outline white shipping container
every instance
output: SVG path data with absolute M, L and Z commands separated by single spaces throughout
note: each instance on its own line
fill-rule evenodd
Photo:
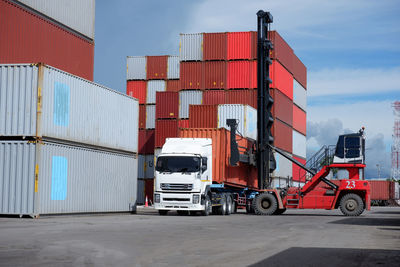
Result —
M 257 140 L 257 111 L 252 107 L 247 105 L 237 104 L 224 104 L 222 105 L 218 105 L 218 128 L 225 128 L 231 130 L 226 123 L 226 119 L 236 119 L 238 123 L 237 130 L 241 134 L 245 137 L 250 139 Z
M 49 66 L 21 64 L 22 65 L 0 65 L 0 136 L 17 137 L 39 137 L 56 139 L 133 152 L 138 152 L 138 111 L 139 105 L 137 100 L 126 95 L 54 68 Z
M 180 61 L 201 61 L 203 58 L 203 33 L 196 33 L 194 34 L 180 34 L 180 45 L 179 49 L 180 53 Z
M 94 40 L 95 30 L 95 0 L 24 0 L 17 0 L 20 2 L 39 12 L 68 27 L 77 32 L 78 32 L 92 40 Z
M 147 156 L 139 154 L 141 155 L 138 155 L 138 179 L 144 179 L 145 177 L 145 167 L 146 157 Z
M 179 92 L 179 118 L 181 119 L 185 119 L 189 118 L 189 105 L 198 105 L 202 104 L 202 99 L 203 95 L 202 91 L 196 90 L 184 90 Z
M 150 81 L 147 81 L 146 91 L 147 89 L 146 98 L 146 104 L 156 104 L 156 92 L 161 92 L 166 91 L 166 82 L 163 80 L 149 80 Z
M 307 107 L 307 92 L 305 88 L 303 87 L 294 79 L 293 98 L 293 102 L 304 111 L 306 111 Z
M 291 180 L 287 178 L 279 177 L 272 177 L 271 180 L 271 187 L 274 188 L 285 188 L 289 186 L 287 185 L 291 185 Z
M 146 76 L 147 58 L 144 56 L 138 56 L 132 57 L 128 56 L 127 59 L 127 80 L 146 80 Z
M 156 115 L 156 105 L 146 105 L 146 129 L 155 129 Z
M 137 188 L 137 203 L 138 205 L 142 205 L 145 204 L 145 181 L 142 179 L 138 179 Z
M 272 176 L 275 177 L 288 178 L 289 176 L 290 180 L 293 176 L 293 173 L 292 162 L 287 159 L 281 155 L 277 153 L 275 153 L 274 156 L 275 156 L 276 164 L 276 169 L 273 171 Z
M 145 178 L 148 179 L 153 179 L 154 177 L 154 155 L 146 155 L 145 158 Z
M 42 214 L 78 213 L 101 212 L 113 212 L 132 211 L 136 209 L 137 176 L 137 156 L 133 154 L 127 154 L 114 153 L 82 147 L 45 142 L 41 143 L 35 143 L 24 141 L 0 141 L 0 203 L 0 214 L 7 214 L 36 216 Z
M 169 56 L 168 58 L 167 75 L 167 79 L 179 79 L 180 77 L 180 67 L 179 56 Z
M 292 141 L 293 142 L 292 153 L 297 156 L 299 156 L 303 158 L 306 158 L 306 136 L 303 135 L 295 130 L 293 130 Z

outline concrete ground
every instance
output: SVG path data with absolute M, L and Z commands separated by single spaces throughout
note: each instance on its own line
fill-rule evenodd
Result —
M 343 217 L 339 211 L 302 210 L 290 211 L 280 216 L 258 216 L 241 213 L 228 216 L 178 216 L 173 212 L 168 216 L 160 216 L 151 209 L 139 209 L 138 215 L 118 214 L 96 215 L 54 216 L 37 219 L 0 217 L 0 266 L 230 266 L 347 266 L 400 266 L 400 207 L 377 207 L 359 217 Z

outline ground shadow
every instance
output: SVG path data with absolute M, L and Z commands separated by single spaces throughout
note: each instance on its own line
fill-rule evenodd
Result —
M 251 265 L 252 267 L 267 266 L 297 266 L 295 267 L 304 266 L 317 266 L 315 267 L 324 266 L 324 267 L 331 266 L 344 266 L 348 267 L 357 266 L 397 266 L 400 261 L 400 250 L 364 249 L 331 248 L 309 248 L 293 247 Z
M 347 218 L 340 220 L 334 221 L 328 223 L 335 224 L 353 225 L 368 226 L 400 226 L 400 218 L 377 218 L 359 217 L 356 217 L 352 218 Z
M 377 212 L 373 212 L 373 214 L 383 214 L 392 215 L 390 214 L 396 215 L 400 215 L 400 211 L 379 211 Z

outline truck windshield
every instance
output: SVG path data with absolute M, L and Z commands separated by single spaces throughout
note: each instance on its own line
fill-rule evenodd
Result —
M 157 159 L 156 170 L 156 171 L 163 172 L 198 172 L 200 169 L 200 159 L 199 157 L 177 156 L 162 156 Z

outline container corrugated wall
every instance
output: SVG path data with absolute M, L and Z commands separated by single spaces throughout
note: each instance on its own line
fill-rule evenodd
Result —
M 285 95 L 278 90 L 273 88 L 272 92 L 272 96 L 274 100 L 274 103 L 272 109 L 272 114 L 273 116 L 278 118 L 289 125 L 293 125 L 294 121 L 293 114 L 293 102 Z
M 201 91 L 192 91 L 186 90 L 188 91 L 180 91 L 179 94 L 179 118 L 181 119 L 185 118 L 189 118 L 189 105 L 198 105 L 202 104 L 202 96 L 203 92 Z
M 304 182 L 305 182 L 306 178 L 306 172 L 305 170 L 301 168 L 297 165 L 293 163 L 293 181 Z M 306 160 L 303 158 L 298 157 L 294 156 L 293 157 L 294 159 L 301 163 L 305 166 L 306 164 Z
M 197 33 L 193 34 L 180 34 L 180 45 L 179 49 L 180 53 L 180 60 L 183 61 L 201 61 L 203 58 L 203 33 Z
M 146 125 L 146 105 L 139 105 L 139 129 L 145 129 Z
M 306 158 L 306 136 L 305 136 L 298 132 L 294 130 L 293 131 L 293 147 L 292 152 L 294 155 L 299 156 L 303 158 Z
M 218 128 L 218 106 L 216 105 L 190 105 L 189 110 L 189 128 Z
M 258 64 L 254 61 L 248 61 L 243 60 L 239 61 L 232 61 L 228 62 L 227 81 L 227 89 L 246 89 L 257 88 L 256 65 Z
M 293 77 L 279 62 L 275 61 L 274 60 L 272 66 L 270 69 L 270 74 L 272 81 L 271 88 L 275 88 L 279 90 L 292 100 L 293 100 Z
M 137 140 L 132 136 L 137 136 L 138 124 L 138 101 L 118 92 L 101 86 L 48 66 L 16 65 L 0 65 L 0 75 L 1 81 L 0 92 L 1 98 L 0 117 L 0 136 L 28 136 L 46 137 L 133 152 L 137 152 Z M 42 103 L 41 107 L 40 120 L 36 121 L 36 100 L 39 87 Z M 122 113 L 125 119 L 123 123 L 115 118 L 121 116 Z M 37 78 L 33 78 L 37 74 Z
M 146 129 L 155 129 L 156 113 L 156 105 L 146 105 Z
M 222 90 L 208 90 L 203 92 L 203 104 L 206 105 L 211 105 L 226 104 L 226 91 Z
M 180 65 L 181 68 L 180 73 L 180 88 L 183 89 L 204 89 L 204 74 L 203 76 L 204 70 L 204 62 L 181 62 Z
M 178 92 L 157 92 L 156 95 L 156 119 L 177 119 L 179 115 L 179 96 Z
M 204 62 L 204 85 L 205 89 L 225 89 L 227 85 L 227 62 L 225 61 L 206 61 L 208 62 Z
M 163 146 L 166 138 L 175 137 L 177 137 L 178 133 L 178 121 L 176 120 L 157 120 L 156 123 L 155 145 L 155 147 L 159 148 Z
M 293 82 L 293 102 L 299 107 L 305 111 L 307 110 L 307 93 L 306 89 L 299 84 L 295 79 Z
M 95 30 L 95 0 L 61 0 L 56 1 L 36 0 L 19 0 L 19 1 L 37 11 L 72 29 L 93 40 L 94 40 Z
M 155 104 L 156 102 L 156 92 L 161 92 L 166 91 L 166 82 L 163 80 L 149 80 L 151 81 L 147 81 L 147 92 L 146 103 L 149 104 Z
M 139 154 L 152 154 L 154 153 L 155 137 L 155 130 L 139 130 L 139 134 L 138 138 L 139 148 L 138 147 Z
M 144 179 L 145 177 L 145 168 L 146 156 L 144 155 L 138 155 L 138 179 Z
M 284 177 L 282 178 L 292 177 L 292 162 L 287 159 L 281 155 L 275 152 L 276 168 L 273 173 L 272 176 L 277 177 Z
M 92 41 L 85 39 L 79 35 L 71 32 L 40 16 L 19 6 L 16 1 L 0 0 L 0 23 L 1 27 L 0 56 L 0 64 L 7 64 L 41 62 L 48 64 L 89 80 L 93 80 L 94 50 L 94 44 Z M 71 13 L 67 15 L 73 16 Z
M 169 56 L 168 58 L 167 77 L 169 79 L 179 79 L 180 75 L 180 67 L 179 56 Z
M 146 102 L 146 81 L 127 81 L 127 90 L 126 94 L 130 96 L 138 99 L 140 105 L 141 104 L 145 104 Z
M 227 104 L 223 105 L 218 105 L 218 128 L 224 128 L 230 131 L 230 127 L 226 123 L 226 119 L 236 119 L 238 122 L 237 131 L 239 131 L 244 137 L 255 140 L 257 139 L 257 111 L 253 108 L 247 105 L 233 104 Z
M 290 153 L 292 153 L 293 140 L 293 129 L 289 126 L 278 119 L 275 119 L 271 129 L 274 137 L 274 145 L 279 148 L 284 150 Z
M 298 131 L 304 135 L 306 135 L 306 113 L 295 105 L 293 105 L 293 128 Z
M 204 47 L 203 52 L 203 59 L 206 60 L 226 60 L 227 56 L 227 33 L 204 33 L 203 36 L 204 45 L 202 46 Z
M 178 92 L 181 89 L 180 84 L 180 80 L 167 80 L 166 91 L 174 92 Z
M 137 188 L 137 204 L 141 205 L 145 204 L 145 180 L 141 179 L 138 179 Z
M 145 56 L 138 56 L 136 57 L 127 57 L 127 80 L 146 80 L 146 68 L 147 60 Z
M 305 66 L 301 61 L 296 55 L 294 55 L 293 60 L 293 75 L 296 80 L 305 88 L 307 88 L 307 70 Z
M 29 215 L 92 212 L 106 212 L 129 211 L 131 207 L 135 205 L 136 201 L 137 167 L 137 158 L 133 155 L 113 153 L 73 146 L 50 143 L 34 144 L 23 141 L 0 141 L 0 157 L 4 157 L 1 161 L 3 165 L 0 174 L 2 189 L 1 206 L 0 214 L 12 214 Z M 35 181 L 35 171 L 37 171 L 37 177 Z
M 251 32 L 228 32 L 227 35 L 227 58 L 228 60 L 235 59 L 254 59 L 255 57 L 253 42 L 254 42 Z
M 168 56 L 147 56 L 147 65 L 146 72 L 147 78 L 148 80 L 155 79 L 165 79 L 167 78 L 168 60 Z
M 285 68 L 289 70 L 290 73 L 293 73 L 293 60 L 294 54 L 293 50 L 279 34 L 278 32 L 274 31 L 270 31 L 269 34 L 270 34 L 270 38 L 273 44 L 274 48 L 271 52 L 271 57 L 274 59 L 278 60 Z
M 153 179 L 154 177 L 154 155 L 146 155 L 145 158 L 145 178 L 148 179 Z

